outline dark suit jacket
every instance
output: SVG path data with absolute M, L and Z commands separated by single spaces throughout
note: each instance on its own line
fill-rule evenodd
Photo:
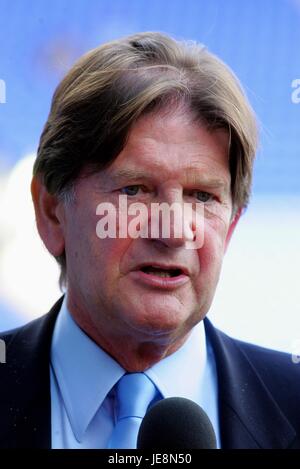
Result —
M 300 412 L 299 408 L 300 388 L 300 365 L 293 364 L 290 355 L 251 345 L 231 338 L 213 327 L 209 321 L 205 318 L 205 328 L 215 353 L 217 367 L 221 442 L 223 448 L 300 448 Z M 61 298 L 48 314 L 30 323 L 23 327 L 2 335 L 7 347 L 6 364 L 0 364 L 0 448 L 51 448 L 51 411 L 49 361 L 49 355 L 53 329 L 62 300 Z

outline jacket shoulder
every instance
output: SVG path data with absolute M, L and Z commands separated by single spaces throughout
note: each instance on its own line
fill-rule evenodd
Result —
M 21 327 L 2 333 L 0 337 L 5 343 L 6 351 L 6 362 L 0 365 L 0 381 L 5 383 L 5 386 L 0 386 L 0 448 L 20 448 L 27 447 L 50 448 L 51 428 L 50 378 L 49 365 L 50 351 L 53 329 L 61 304 L 62 298 L 54 306 L 49 313 Z
M 233 339 L 237 348 L 241 351 L 256 372 L 279 406 L 294 424 L 296 428 L 300 428 L 300 415 L 298 409 L 298 405 L 300 393 L 300 365 L 293 355 L 288 353 L 282 352 L 251 344 L 239 340 Z
M 278 380 L 290 376 L 298 376 L 300 379 L 300 360 L 296 359 L 292 354 L 271 349 L 236 339 L 232 339 L 236 345 L 256 368 L 258 370 L 265 375 L 269 375 L 274 377 L 278 376 Z

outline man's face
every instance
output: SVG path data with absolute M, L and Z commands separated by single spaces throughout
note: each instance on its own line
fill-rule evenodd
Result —
M 91 176 L 80 178 L 75 187 L 76 201 L 64 208 L 63 229 L 67 262 L 68 292 L 68 305 L 79 324 L 106 349 L 113 354 L 117 344 L 120 349 L 132 341 L 158 345 L 171 351 L 176 349 L 184 341 L 192 327 L 204 317 L 210 306 L 218 279 L 226 244 L 232 211 L 230 188 L 231 181 L 228 162 L 228 135 L 222 131 L 209 132 L 191 119 L 189 114 L 175 111 L 168 113 L 152 114 L 140 118 L 131 131 L 127 144 L 110 167 Z M 100 217 L 95 213 L 99 203 L 110 202 L 117 207 L 119 195 L 127 195 L 128 204 L 140 201 L 148 206 L 152 203 L 202 202 L 204 206 L 204 245 L 198 249 L 187 249 L 185 234 L 181 237 L 115 238 L 98 239 L 96 227 Z M 180 274 L 177 278 L 162 277 L 157 269 L 178 268 Z

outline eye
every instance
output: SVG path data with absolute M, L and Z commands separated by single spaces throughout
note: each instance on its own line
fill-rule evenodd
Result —
M 209 201 L 213 200 L 214 196 L 211 194 L 207 192 L 203 191 L 195 191 L 196 197 L 199 201 L 204 203 Z
M 125 186 L 125 187 L 121 189 L 122 194 L 128 195 L 129 196 L 133 196 L 137 194 L 140 188 L 140 186 L 138 185 L 131 185 L 129 186 Z

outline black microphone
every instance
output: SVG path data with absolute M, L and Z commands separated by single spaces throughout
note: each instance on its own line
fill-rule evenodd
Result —
M 137 449 L 211 449 L 216 449 L 216 438 L 213 427 L 205 411 L 197 404 L 189 399 L 177 397 L 171 397 L 159 401 L 152 406 L 143 419 L 139 431 L 137 441 Z

